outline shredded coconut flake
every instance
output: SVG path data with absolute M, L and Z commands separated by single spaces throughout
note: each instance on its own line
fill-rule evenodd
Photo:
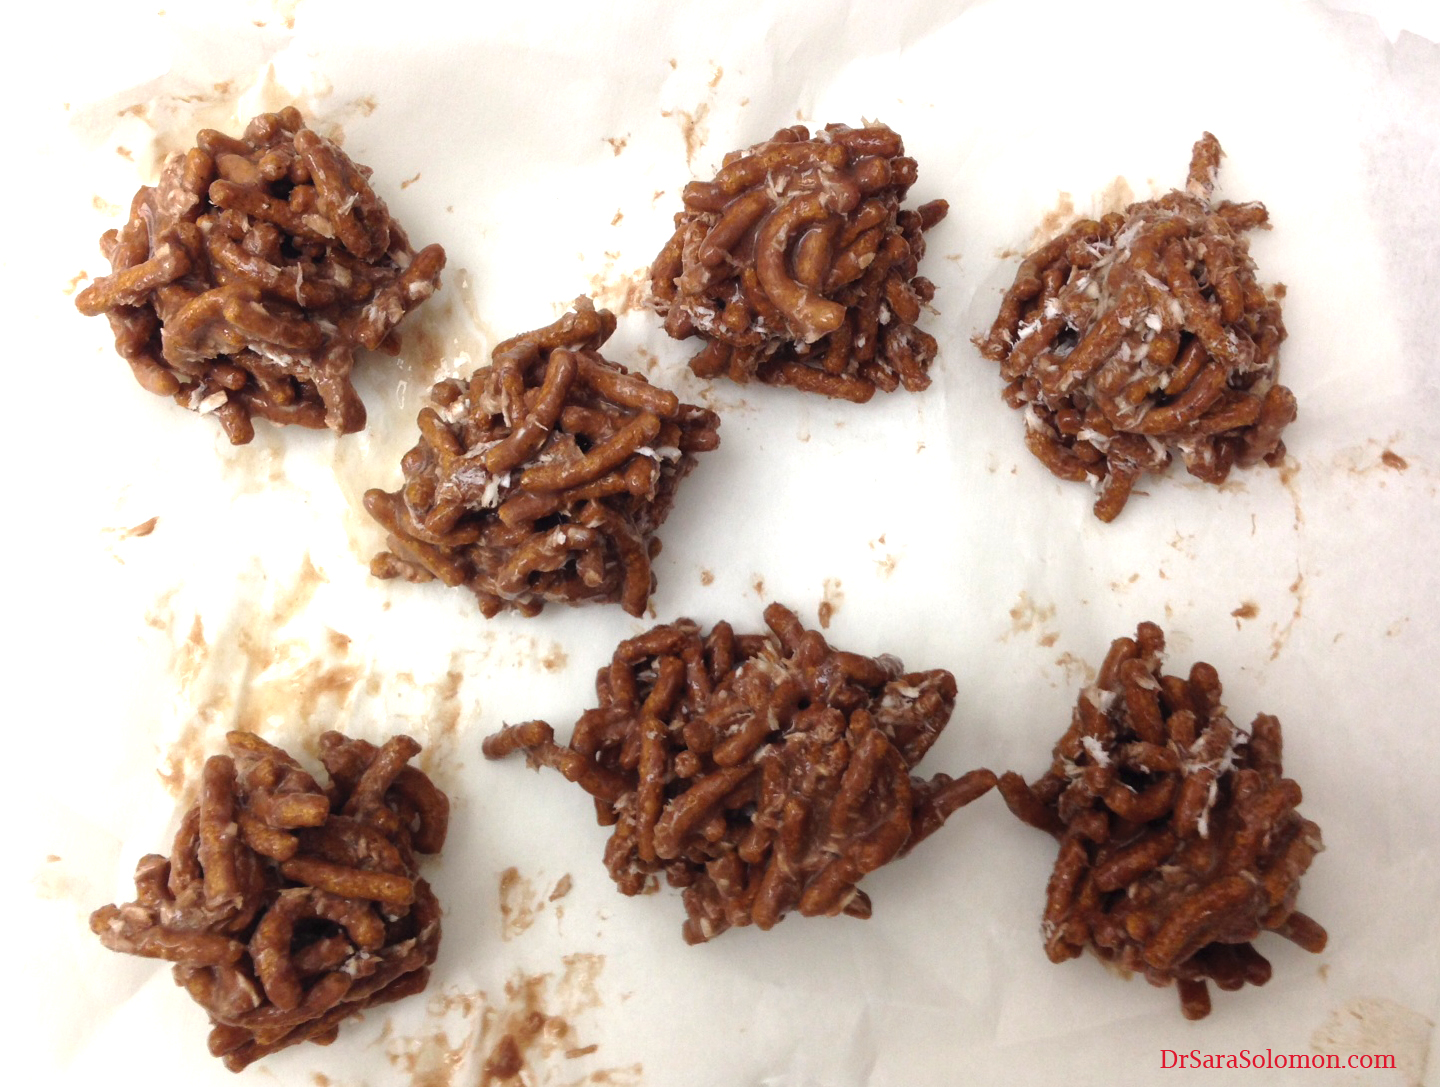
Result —
M 225 391 L 221 390 L 210 394 L 200 401 L 195 410 L 202 415 L 211 413 L 227 403 L 228 397 Z
M 1111 761 L 1110 757 L 1099 740 L 1091 736 L 1082 737 L 1082 744 L 1096 766 L 1103 768 L 1109 766 Z

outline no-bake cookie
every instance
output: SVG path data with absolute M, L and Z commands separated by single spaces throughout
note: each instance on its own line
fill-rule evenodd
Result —
M 870 916 L 870 899 L 858 885 L 865 875 L 913 849 L 959 808 L 986 793 L 996 782 L 990 770 L 921 779 L 911 773 L 945 728 L 956 700 L 956 682 L 948 671 L 907 672 L 894 656 L 869 657 L 834 649 L 780 604 L 766 609 L 767 635 L 736 635 L 724 621 L 705 634 L 689 619 L 656 627 L 621 644 L 596 680 L 599 706 L 582 715 L 567 746 L 557 745 L 550 725 L 538 720 L 507 727 L 484 741 L 484 753 L 494 759 L 522 750 L 532 763 L 555 768 L 594 796 L 598 822 L 612 828 L 604 864 L 622 893 L 634 895 L 652 888 L 659 873 L 683 892 L 685 941 L 698 944 L 738 925 L 770 929 L 788 914 Z
M 1024 259 L 987 336 L 976 340 L 985 357 L 1000 364 L 1006 402 L 1025 413 L 1026 447 L 1060 479 L 1090 482 L 1098 492 L 1093 511 L 1103 522 L 1116 518 L 1144 473 L 1163 471 L 1177 451 L 1189 473 L 1206 482 L 1221 484 L 1234 466 L 1277 465 L 1286 455 L 1280 432 L 1297 417 L 1295 397 L 1278 379 L 1280 343 L 1285 337 L 1277 291 L 1260 286 L 1244 233 L 1269 221 L 1264 204 L 1213 200 L 1213 189 L 1222 149 L 1208 132 L 1195 144 L 1185 191 L 1131 204 L 1123 213 L 1078 222 Z

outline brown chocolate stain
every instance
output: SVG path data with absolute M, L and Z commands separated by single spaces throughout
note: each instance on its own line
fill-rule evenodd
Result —
M 1068 192 L 1060 191 L 1056 205 L 1044 213 L 1033 232 L 1026 251 L 1032 251 L 1047 243 L 1077 218 L 1072 195 Z
M 174 621 L 173 602 L 181 587 L 177 584 L 162 592 L 158 595 L 144 614 L 143 618 L 146 625 L 153 629 L 161 631 L 168 631 L 172 626 Z
M 818 619 L 822 629 L 828 629 L 834 613 L 844 601 L 844 595 L 841 589 L 841 581 L 837 578 L 825 578 L 823 584 L 823 597 L 818 609 Z
M 123 155 L 135 163 L 141 180 L 154 184 L 165 157 L 172 152 L 183 152 L 193 147 L 197 130 L 213 128 L 232 134 L 240 134 L 255 112 L 274 112 L 292 104 L 301 111 L 311 129 L 339 144 L 344 141 L 343 121 L 372 114 L 377 107 L 375 98 L 366 95 L 343 103 L 326 102 L 334 92 L 331 83 L 313 71 L 305 84 L 293 87 L 280 83 L 273 64 L 266 65 L 254 80 L 243 84 L 233 80 L 212 83 L 188 93 L 160 94 L 117 110 L 117 117 L 135 117 L 150 129 L 149 136 Z M 274 0 L 274 15 L 286 28 L 293 29 L 299 0 Z M 244 117 L 238 115 L 242 102 L 247 110 Z M 266 25 L 267 20 L 257 19 L 254 25 Z
M 590 294 L 597 305 L 619 315 L 646 308 L 650 295 L 649 266 L 632 269 L 627 272 L 618 272 L 616 266 L 621 254 L 607 251 L 601 269 L 590 277 Z
M 114 545 L 123 540 L 151 535 L 160 519 L 156 516 L 128 528 L 104 528 L 100 531 L 105 539 L 103 546 L 109 556 L 122 566 L 126 564 L 125 560 Z
M 1294 599 L 1293 612 L 1283 626 L 1278 624 L 1272 625 L 1272 639 L 1269 660 L 1275 660 L 1288 641 L 1295 625 L 1302 617 L 1304 603 L 1307 591 L 1304 573 L 1298 573 L 1296 578 L 1288 588 Z
M 1187 480 L 1183 485 L 1188 489 L 1216 491 L 1229 494 L 1244 494 L 1250 492 L 1244 480 L 1233 475 L 1218 484 L 1205 482 L 1198 480 Z
M 715 575 L 709 568 L 702 568 L 700 572 L 700 583 L 704 586 L 708 586 L 713 584 L 715 580 Z
M 446 672 L 436 680 L 422 685 L 420 689 L 424 697 L 424 705 L 415 719 L 407 723 L 407 730 L 425 745 L 416 764 L 442 788 L 453 793 L 453 785 L 448 781 L 465 763 L 457 756 L 458 738 L 465 707 L 462 692 L 465 676 L 463 668 L 464 650 L 454 649 L 450 654 Z
M 1365 477 L 1378 474 L 1382 475 L 1380 486 L 1385 487 L 1389 472 L 1405 472 L 1412 466 L 1411 461 L 1397 452 L 1394 447 L 1404 439 L 1404 433 L 1397 431 L 1382 439 L 1367 439 L 1363 444 L 1344 448 L 1335 455 L 1333 463 L 1336 468 L 1356 477 Z
M 362 676 L 362 669 L 358 663 L 344 661 L 337 663 L 313 658 L 288 674 L 272 680 L 255 682 L 248 692 L 242 693 L 237 709 L 235 724 L 240 730 L 269 734 L 288 725 L 303 725 L 320 717 L 323 706 L 343 707 L 348 703 Z
M 424 1038 L 399 1040 L 400 1049 L 392 1048 L 389 1055 L 392 1062 L 409 1075 L 409 1087 L 456 1087 L 465 1080 L 457 1078 L 463 1072 L 472 1048 L 474 1033 L 473 1029 L 458 1043 L 452 1043 L 447 1031 L 437 1031 Z
M 51 854 L 46 856 L 43 864 L 32 876 L 30 882 L 35 896 L 45 901 L 67 901 L 93 908 L 93 903 L 87 903 L 87 896 L 91 893 L 89 881 L 68 870 L 64 865 L 61 857 Z
M 122 145 L 117 145 L 114 150 L 118 156 L 128 161 L 133 162 L 133 154 L 130 149 Z
M 611 1085 L 618 1087 L 638 1087 L 643 1069 L 640 1064 L 594 1069 L 577 1079 L 558 1062 L 578 1060 L 594 1055 L 599 1046 L 580 1037 L 575 1022 L 602 1004 L 597 984 L 605 959 L 595 954 L 572 954 L 562 958 L 563 972 L 552 986 L 552 974 L 526 975 L 518 972 L 506 982 L 504 1005 L 488 1005 L 483 1012 L 477 1049 L 483 1063 L 478 1087 L 528 1087 L 563 1083 L 568 1087 Z
M 286 625 L 311 603 L 319 586 L 330 581 L 323 571 L 316 567 L 308 550 L 303 555 L 296 580 L 287 588 L 277 593 L 269 618 L 271 631 Z
M 206 642 L 202 617 L 197 613 L 193 618 L 190 629 L 185 641 L 180 645 L 172 666 L 172 671 L 177 681 L 183 686 L 188 686 L 195 681 L 209 656 L 209 648 Z
M 518 976 L 506 982 L 506 1006 L 501 1009 L 487 1008 L 482 1021 L 482 1052 L 486 1053 L 480 1084 L 484 1087 L 497 1083 L 512 1082 L 525 1070 L 532 1056 L 544 1055 L 556 1048 L 555 1041 L 570 1034 L 573 1027 L 563 1018 L 546 1010 L 549 974 L 528 977 Z M 493 1038 L 488 1047 L 483 1043 Z
M 256 426 L 254 439 L 245 446 L 228 448 L 219 461 L 221 478 L 230 484 L 232 497 L 270 493 L 280 489 L 296 489 L 285 470 L 286 445 L 277 427 L 262 422 Z
M 899 558 L 897 554 L 886 551 L 881 558 L 872 559 L 878 569 L 879 576 L 883 579 L 888 579 L 894 572 L 898 564 Z M 869 541 L 867 545 L 872 552 L 877 550 L 886 544 L 886 535 L 883 533 L 875 539 Z
M 686 163 L 693 171 L 696 155 L 708 139 L 708 128 L 704 123 L 711 109 L 711 102 L 700 102 L 692 112 L 680 109 L 661 110 L 661 117 L 677 118 L 686 149 Z
M 563 898 L 569 894 L 573 888 L 573 879 L 571 875 L 567 873 L 558 880 L 548 896 L 548 901 L 553 902 Z
M 617 208 L 617 210 L 611 221 L 611 225 L 614 226 L 618 225 L 623 220 L 624 216 L 623 210 Z
M 1277 467 L 1281 483 L 1291 498 L 1293 509 L 1293 527 L 1298 531 L 1304 523 L 1304 518 L 1299 481 L 1301 464 L 1291 456 L 1287 455 Z
M 161 768 L 157 769 L 157 775 L 166 791 L 177 803 L 177 807 L 186 808 L 197 798 L 200 768 L 211 752 L 207 747 L 203 720 L 193 716 L 184 723 L 176 740 L 170 744 L 163 757 Z
M 89 273 L 83 269 L 68 281 L 66 287 L 62 288 L 62 293 L 68 296 L 73 295 L 78 288 L 81 282 L 90 278 Z
M 1087 686 L 1094 682 L 1097 676 L 1096 669 L 1087 661 L 1069 652 L 1065 652 L 1055 659 L 1055 663 L 1064 671 L 1067 684 L 1073 686 Z
M 512 866 L 505 869 L 499 876 L 499 909 L 502 921 L 501 930 L 502 939 L 508 942 L 531 928 L 545 908 L 545 900 L 537 896 L 534 888 L 530 881 L 522 876 L 516 867 Z
M 1396 1070 L 1407 1087 L 1419 1087 L 1425 1080 L 1435 1022 L 1418 1011 L 1385 997 L 1359 997 L 1332 1011 L 1325 1022 L 1311 1034 L 1311 1049 L 1319 1054 L 1340 1056 L 1342 1063 L 1348 1055 L 1393 1055 Z
M 474 1017 L 484 1005 L 484 993 L 477 991 L 472 992 L 453 988 L 431 993 L 427 1001 L 427 1010 L 435 1017 L 443 1016 L 457 1009 L 464 1018 Z
M 282 636 L 282 632 L 303 613 L 326 578 L 306 553 L 292 580 L 278 584 L 256 563 L 243 573 L 234 611 L 213 621 L 214 632 L 207 635 L 207 620 L 195 614 L 186 641 L 175 646 L 170 664 L 181 721 L 176 738 L 161 755 L 160 775 L 171 795 L 182 799 L 190 792 L 204 758 L 231 728 L 251 731 L 313 754 L 319 733 L 345 724 L 365 670 L 353 657 L 350 637 L 327 628 Z
M 1287 455 L 1277 468 L 1282 484 L 1288 487 L 1301 470 L 1301 464 L 1294 458 Z
M 1183 534 L 1177 530 L 1167 544 L 1173 549 L 1188 558 L 1193 559 L 1197 557 L 1194 545 L 1195 534 Z
M 619 137 L 604 137 L 603 141 L 611 146 L 612 150 L 614 156 L 618 157 L 628 144 L 629 135 L 628 132 L 625 136 Z
M 112 203 L 97 194 L 92 197 L 92 205 L 94 209 L 109 217 L 118 217 L 122 210 L 119 204 Z
M 1093 197 L 1095 218 L 1112 213 L 1123 213 L 1128 206 L 1135 201 L 1136 195 L 1128 180 L 1122 176 L 1117 176 Z
M 209 753 L 206 748 L 204 721 L 198 715 L 190 715 L 185 720 L 176 739 L 163 754 L 158 774 L 167 792 L 177 799 L 188 798 L 193 792 L 200 768 Z M 210 657 L 210 648 L 207 644 L 202 617 L 197 613 L 193 617 L 187 636 L 177 646 L 170 664 L 171 674 L 182 693 L 195 687 Z
M 393 364 L 400 379 L 397 398 L 408 416 L 414 417 L 421 401 L 439 380 L 469 372 L 488 360 L 485 335 L 476 333 L 480 327 L 477 318 L 468 308 L 474 303 L 473 294 L 463 294 L 456 283 L 456 288 L 429 302 L 405 324 L 401 341 L 401 354 Z M 407 427 L 403 432 L 405 445 L 414 444 L 414 431 Z M 468 286 L 468 276 L 462 268 L 457 278 Z
M 1260 608 L 1254 601 L 1245 601 L 1229 614 L 1237 620 L 1236 625 L 1237 629 L 1241 629 L 1241 621 L 1253 619 L 1259 614 Z
M 475 1048 L 484 1002 L 484 993 L 452 989 L 428 992 L 426 1010 L 433 1020 L 447 1019 L 456 1012 L 460 1022 L 453 1025 L 459 1034 L 459 1042 L 450 1040 L 450 1022 L 420 1037 L 397 1037 L 392 1032 L 392 1022 L 387 1018 L 380 1039 L 386 1043 L 386 1053 L 392 1065 L 407 1074 L 410 1087 L 456 1087 L 474 1082 L 473 1067 Z
M 756 576 L 752 583 L 752 588 L 755 593 L 763 599 L 765 595 L 765 586 L 763 577 Z
M 146 537 L 153 533 L 158 523 L 159 517 L 155 516 L 149 519 L 121 532 L 119 538 L 127 538 Z
M 479 659 L 487 660 L 510 667 L 527 669 L 539 672 L 553 673 L 568 667 L 568 654 L 561 644 L 552 640 L 544 642 L 532 635 L 516 634 L 501 634 L 488 627 L 477 634 L 468 651 Z
M 1111 590 L 1118 593 L 1127 591 L 1130 586 L 1134 584 L 1139 580 L 1140 574 L 1137 572 L 1132 574 L 1122 582 L 1117 580 L 1110 583 Z
M 406 189 L 415 183 L 419 181 L 422 175 L 421 172 L 417 172 L 415 175 L 400 182 L 398 187 L 402 190 Z
M 1056 605 L 1052 604 L 1044 605 L 1038 604 L 1029 597 L 1028 593 L 1022 590 L 1015 605 L 1009 610 L 1011 621 L 1011 629 L 1000 638 L 1001 642 L 1009 641 L 1012 636 L 1036 631 L 1036 642 L 1045 647 L 1052 647 L 1058 640 L 1058 633 L 1045 629 L 1046 624 L 1056 616 Z

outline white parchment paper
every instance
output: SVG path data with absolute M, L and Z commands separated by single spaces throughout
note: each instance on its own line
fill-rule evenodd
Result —
M 328 726 L 375 738 L 403 729 L 427 744 L 423 764 L 455 799 L 452 837 L 428 871 L 447 913 L 431 992 L 348 1025 L 334 1046 L 292 1049 L 243 1073 L 244 1081 L 318 1087 L 480 1085 L 491 1046 L 530 1011 L 546 1016 L 519 1083 L 783 1087 L 1020 1082 L 1153 1084 L 1171 1052 L 1394 1054 L 1394 1071 L 1253 1072 L 1264 1083 L 1440 1084 L 1433 1047 L 1440 1008 L 1440 750 L 1436 571 L 1440 304 L 1440 20 L 1430 3 L 936 2 L 522 5 L 507 9 L 289 1 L 126 3 L 30 6 L 14 26 L 6 88 L 13 115 L 0 272 L 11 308 L 3 466 L 9 475 L 7 713 L 18 800 L 4 838 L 9 959 L 22 1000 L 8 1020 L 24 1083 L 235 1083 L 204 1050 L 205 1019 L 160 965 L 106 953 L 85 927 L 92 908 L 129 897 L 134 860 L 168 845 L 191 774 L 237 725 L 298 746 Z M 364 565 L 384 536 L 359 507 L 366 486 L 394 487 L 428 384 L 481 362 L 499 339 L 550 321 L 583 291 L 622 313 L 607 355 L 720 411 L 722 444 L 686 482 L 664 531 L 653 617 L 758 628 L 765 603 L 781 599 L 812 623 L 828 603 L 833 644 L 956 672 L 962 690 L 953 722 L 921 770 L 1013 769 L 1036 776 L 1108 641 L 1153 618 L 1168 631 L 1173 667 L 1212 661 L 1236 721 L 1275 712 L 1285 725 L 1286 763 L 1328 845 L 1305 879 L 1300 906 L 1330 929 L 1322 956 L 1264 937 L 1275 976 L 1265 988 L 1218 994 L 1209 1020 L 1185 1023 L 1172 993 L 1113 976 L 1092 959 L 1051 966 L 1037 928 L 1054 846 L 986 796 L 908 858 L 869 877 L 873 919 L 801 920 L 684 947 L 677 892 L 626 900 L 608 882 L 589 799 L 559 776 L 482 760 L 479 739 L 504 723 L 541 716 L 568 730 L 616 642 L 646 626 L 611 607 L 484 621 L 463 593 L 370 580 Z M 440 240 L 450 255 L 443 289 L 406 326 L 402 361 L 372 360 L 360 382 L 371 427 L 343 440 L 259 426 L 252 445 L 231 449 L 217 427 L 137 388 L 100 321 L 79 318 L 72 295 L 106 268 L 96 246 L 167 152 L 291 101 L 375 172 L 375 185 L 417 245 Z M 1267 202 L 1274 226 L 1251 243 L 1263 280 L 1287 284 L 1283 378 L 1300 400 L 1286 470 L 1240 473 L 1219 490 L 1175 474 L 1151 480 L 1112 526 L 1093 520 L 1088 489 L 1056 481 L 1023 449 L 1021 422 L 968 338 L 986 325 L 1038 227 L 1179 185 L 1193 141 L 1207 128 L 1224 143 L 1223 195 Z M 938 287 L 926 325 L 942 345 L 931 390 L 855 406 L 695 380 L 636 292 L 689 180 L 783 125 L 866 119 L 896 127 L 921 167 L 913 198 L 951 201 L 921 269 Z M 1175 1072 L 1185 1083 L 1233 1082 L 1234 1073 Z

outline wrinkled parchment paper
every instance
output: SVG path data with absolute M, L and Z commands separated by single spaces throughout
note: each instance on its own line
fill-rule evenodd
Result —
M 526 1083 L 791 1087 L 1015 1082 L 1154 1083 L 1168 1051 L 1395 1054 L 1394 1072 L 1257 1073 L 1256 1082 L 1440 1083 L 1433 1051 L 1440 987 L 1437 681 L 1437 336 L 1440 332 L 1440 21 L 1429 3 L 923 2 L 578 5 L 361 5 L 299 0 L 182 4 L 31 5 L 11 38 L 7 243 L 0 256 L 10 309 L 4 467 L 12 482 L 7 552 L 10 772 L 21 790 L 5 835 L 12 1046 L 33 1083 L 235 1083 L 204 1050 L 205 1019 L 160 965 L 106 953 L 85 927 L 92 908 L 128 897 L 135 859 L 168 846 L 190 775 L 237 725 L 301 748 L 327 726 L 374 738 L 405 729 L 426 744 L 423 764 L 455 799 L 452 837 L 428 872 L 446 908 L 444 943 L 430 992 L 349 1025 L 332 1047 L 299 1047 L 253 1067 L 244 1080 L 316 1087 L 475 1085 L 503 1033 L 522 1031 Z M 962 692 L 952 724 L 921 770 L 1040 770 L 1108 641 L 1153 618 L 1169 632 L 1172 667 L 1212 661 L 1236 721 L 1275 712 L 1285 725 L 1286 763 L 1328 845 L 1304 881 L 1300 906 L 1329 928 L 1330 948 L 1317 957 L 1265 936 L 1271 984 L 1216 998 L 1208 1021 L 1182 1021 L 1173 993 L 1114 976 L 1093 959 L 1050 965 L 1037 926 L 1054 847 L 987 795 L 907 859 L 869 877 L 874 919 L 799 919 L 686 948 L 677 891 L 626 900 L 608 882 L 589 799 L 559 776 L 481 759 L 479 739 L 504 723 L 542 716 L 567 733 L 616 641 L 647 626 L 610 607 L 483 620 L 464 593 L 370 580 L 364 565 L 383 538 L 358 505 L 366 486 L 394 487 L 426 388 L 439 376 L 470 371 L 501 338 L 548 322 L 583 291 L 622 314 L 606 353 L 722 413 L 722 445 L 687 479 L 663 537 L 653 615 L 758 629 L 766 602 L 784 600 L 812 624 L 826 603 L 833 644 L 956 672 Z M 406 324 L 402 361 L 371 360 L 360 383 L 371 427 L 346 439 L 259 426 L 253 445 L 231 449 L 217 427 L 137 388 L 100 321 L 79 318 L 72 295 L 106 267 L 95 245 L 169 151 L 291 101 L 363 163 L 416 245 L 440 240 L 450 253 L 443 290 Z M 1223 141 L 1222 195 L 1267 202 L 1275 228 L 1252 237 L 1262 281 L 1286 284 L 1283 377 L 1301 404 L 1285 470 L 1240 472 L 1218 490 L 1182 475 L 1150 479 L 1113 526 L 1093 520 L 1089 489 L 1056 481 L 1022 447 L 1022 422 L 971 345 L 1040 227 L 1177 186 L 1202 129 Z M 682 184 L 781 125 L 884 119 L 921 164 L 913 198 L 951 201 L 922 268 L 939 290 L 926 326 L 942 345 L 931 390 L 854 407 L 770 389 L 698 382 L 640 301 L 641 272 L 667 236 Z M 1188 1071 L 1186 1083 L 1231 1082 L 1224 1074 Z

